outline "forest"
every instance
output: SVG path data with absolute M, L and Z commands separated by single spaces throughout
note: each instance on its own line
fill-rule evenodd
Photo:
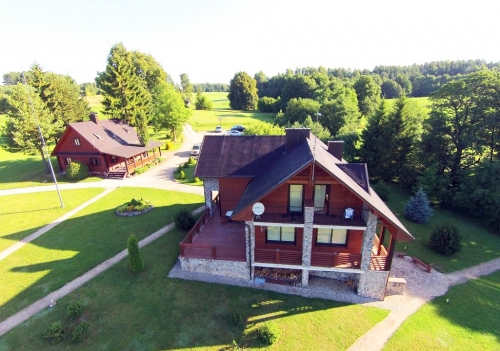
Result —
M 103 71 L 98 73 L 95 81 L 78 85 L 71 77 L 44 71 L 40 65 L 34 64 L 26 74 L 27 88 L 19 84 L 22 80 L 20 71 L 3 74 L 4 85 L 0 87 L 0 112 L 8 115 L 2 133 L 6 145 L 13 150 L 41 154 L 41 146 L 28 103 L 30 98 L 42 129 L 48 139 L 57 140 L 68 123 L 88 119 L 89 108 L 83 96 L 99 93 L 103 95 L 103 113 L 110 118 L 118 118 L 136 127 L 142 144 L 148 143 L 148 127 L 169 132 L 173 137 L 190 116 L 193 93 L 197 93 L 195 109 L 212 109 L 211 104 L 203 98 L 202 91 L 227 91 L 231 109 L 266 112 L 274 115 L 274 126 L 268 124 L 247 130 L 248 134 L 283 133 L 284 127 L 308 127 L 323 141 L 344 140 L 344 156 L 347 161 L 367 163 L 373 184 L 396 183 L 413 190 L 422 188 L 434 203 L 480 218 L 493 231 L 500 234 L 500 63 L 489 63 L 479 60 L 433 62 L 409 66 L 377 66 L 372 71 L 305 67 L 268 77 L 261 71 L 252 76 L 238 71 L 228 85 L 216 83 L 191 84 L 187 73 L 180 74 L 181 84 L 174 84 L 172 79 L 152 56 L 135 51 L 129 51 L 120 43 L 111 48 Z M 424 108 L 413 97 L 429 97 L 429 106 Z

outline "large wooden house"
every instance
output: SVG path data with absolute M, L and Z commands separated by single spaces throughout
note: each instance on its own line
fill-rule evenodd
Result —
M 296 285 L 307 287 L 310 275 L 350 281 L 359 295 L 380 299 L 384 298 L 396 241 L 411 241 L 413 237 L 370 186 L 366 164 L 347 163 L 342 156 L 343 142 L 330 142 L 326 145 L 305 129 L 286 129 L 286 136 L 205 136 L 195 174 L 204 180 L 206 213 L 181 243 L 181 269 L 259 281 L 265 279 L 295 281 Z
M 105 120 L 99 120 L 96 113 L 91 113 L 90 121 L 70 123 L 51 154 L 57 157 L 60 170 L 65 171 L 67 166 L 74 161 L 85 163 L 89 168 L 89 172 L 95 175 L 113 178 L 122 178 L 133 173 L 136 168 L 145 166 L 161 155 L 160 147 L 163 143 L 151 140 L 145 148 L 140 145 L 137 133 L 134 127 L 115 119 Z

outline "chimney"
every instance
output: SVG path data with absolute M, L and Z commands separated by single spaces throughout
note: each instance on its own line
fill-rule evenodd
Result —
M 91 121 L 98 125 L 99 123 L 98 114 L 94 112 L 93 111 L 90 115 L 90 121 Z
M 343 148 L 344 142 L 342 141 L 328 141 L 328 152 L 338 159 L 340 161 L 342 161 L 343 152 Z
M 286 137 L 285 142 L 286 152 L 290 151 L 292 149 L 299 144 L 309 138 L 310 138 L 310 128 L 288 128 L 284 131 L 286 131 Z

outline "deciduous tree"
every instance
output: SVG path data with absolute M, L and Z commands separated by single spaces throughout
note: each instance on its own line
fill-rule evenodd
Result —
M 353 86 L 356 92 L 358 100 L 358 104 L 360 112 L 365 116 L 367 116 L 375 111 L 379 105 L 381 98 L 381 90 L 380 86 L 376 83 L 373 77 L 365 75 L 361 75 L 355 82 Z
M 258 98 L 257 94 L 256 81 L 245 72 L 238 72 L 230 82 L 228 98 L 230 102 L 230 108 L 238 110 L 255 110 L 257 104 Z

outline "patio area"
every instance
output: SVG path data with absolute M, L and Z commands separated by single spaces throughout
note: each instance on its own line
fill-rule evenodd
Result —
M 246 249 L 244 224 L 239 222 L 229 221 L 227 217 L 220 217 L 215 210 L 215 217 L 209 217 L 206 212 L 202 216 L 181 243 L 180 250 L 180 256 L 187 258 L 195 258 L 221 260 L 240 261 L 246 261 Z

